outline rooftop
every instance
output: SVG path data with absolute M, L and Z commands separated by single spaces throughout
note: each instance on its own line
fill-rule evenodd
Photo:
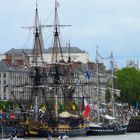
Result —
M 17 49 L 13 48 L 8 51 L 4 53 L 7 54 L 15 54 L 13 53 L 20 54 L 24 54 L 22 53 L 28 54 L 32 54 L 33 53 L 33 49 Z M 85 53 L 85 50 L 82 50 L 77 47 L 71 47 L 70 49 L 70 53 Z M 46 53 L 52 53 L 53 49 L 52 47 L 49 48 L 44 50 L 43 52 Z M 68 53 L 69 49 L 68 47 L 62 47 L 62 53 Z

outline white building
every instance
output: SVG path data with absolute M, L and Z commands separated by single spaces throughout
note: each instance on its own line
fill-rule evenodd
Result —
M 1 61 L 6 58 L 6 55 L 4 54 L 0 54 L 0 61 Z
M 33 50 L 31 49 L 18 49 L 12 48 L 12 49 L 6 52 L 5 55 L 6 55 L 6 59 L 11 59 L 11 62 L 12 64 L 15 63 L 16 60 L 21 60 L 25 61 L 22 63 L 30 64 L 28 65 L 32 64 L 33 58 Z M 70 51 L 68 47 L 62 47 L 63 58 L 66 63 L 68 61 L 68 57 L 70 53 L 71 61 L 76 62 L 88 63 L 86 62 L 89 60 L 89 56 L 88 52 L 82 50 L 76 47 L 72 47 L 71 46 Z M 53 48 L 48 48 L 43 51 L 43 58 L 44 62 L 49 63 L 50 63 L 52 58 L 52 54 Z
M 130 59 L 131 60 L 127 60 L 126 63 L 126 67 L 132 67 L 137 69 L 138 71 L 139 67 L 138 59 L 137 61 Z

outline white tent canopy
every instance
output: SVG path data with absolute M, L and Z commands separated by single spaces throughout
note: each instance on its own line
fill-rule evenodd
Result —
M 105 116 L 101 116 L 104 117 L 106 119 L 110 120 L 114 120 L 117 119 L 113 117 L 108 115 L 103 115 Z
M 71 117 L 75 117 L 76 118 L 80 116 L 76 115 L 70 113 L 66 111 L 61 113 L 60 112 L 59 117 L 66 118 Z

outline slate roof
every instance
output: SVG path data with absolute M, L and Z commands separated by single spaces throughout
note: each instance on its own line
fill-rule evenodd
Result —
M 70 53 L 83 53 L 86 52 L 76 47 L 71 47 L 70 49 Z M 68 53 L 68 49 L 70 48 L 66 47 L 62 47 L 62 53 Z M 48 53 L 52 53 L 53 48 L 51 47 L 47 49 L 46 52 Z
M 32 49 L 17 49 L 13 48 L 8 51 L 4 53 L 7 54 L 15 54 L 13 53 L 20 54 L 24 54 L 22 53 L 31 54 L 32 53 Z
M 17 54 L 21 54 L 25 53 L 28 54 L 32 54 L 33 50 L 31 49 L 17 49 L 13 48 L 11 49 L 4 54 L 12 54 L 16 53 Z M 71 47 L 70 49 L 70 53 L 83 53 L 86 52 L 76 47 Z M 52 53 L 53 48 L 51 47 L 47 49 L 43 49 L 45 50 L 42 52 L 47 53 Z M 68 47 L 62 47 L 62 53 L 68 53 Z
M 7 72 L 9 70 L 9 66 L 4 63 L 5 62 L 0 61 L 0 72 Z
M 26 68 L 23 66 L 17 66 L 11 65 L 13 66 L 5 64 L 3 61 L 0 61 L 0 72 L 4 72 L 13 71 L 21 72 L 19 71 L 26 72 L 30 70 L 30 68 Z

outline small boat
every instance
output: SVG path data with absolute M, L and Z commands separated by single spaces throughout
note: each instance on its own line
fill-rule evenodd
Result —
M 12 136 L 7 140 L 18 140 L 17 136 Z
M 108 126 L 100 125 L 94 124 L 96 125 L 92 124 L 87 128 L 87 135 L 114 135 L 125 134 L 127 130 L 127 127 L 117 126 L 113 125 L 115 126 Z
M 65 134 L 67 133 L 61 135 L 57 138 L 60 139 L 68 139 L 70 137 Z
M 55 140 L 55 138 L 49 137 L 45 140 Z

